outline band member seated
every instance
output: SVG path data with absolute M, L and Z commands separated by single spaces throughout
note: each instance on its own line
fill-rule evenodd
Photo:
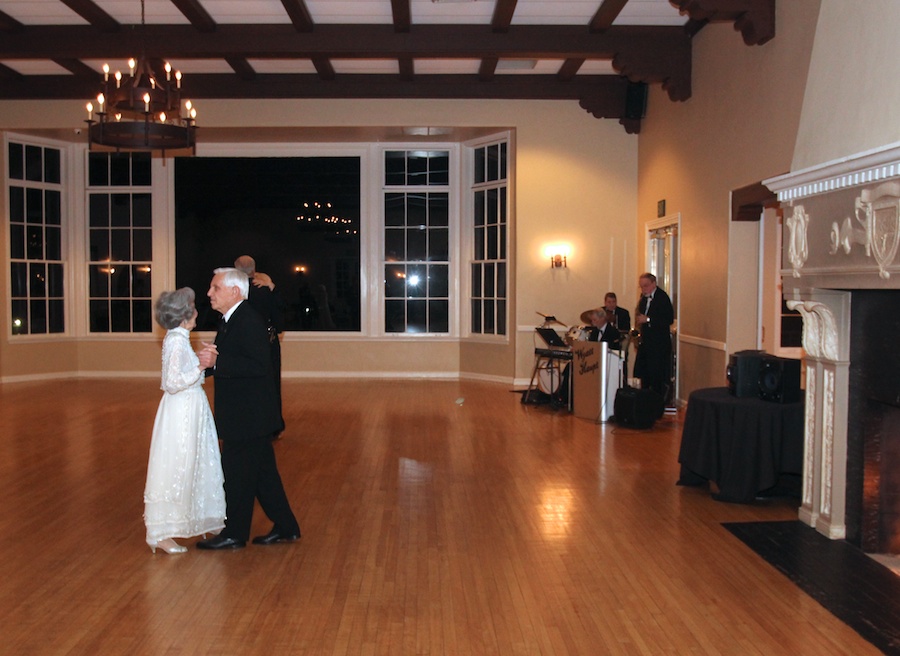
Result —
M 609 348 L 614 349 L 619 349 L 621 345 L 622 335 L 610 320 L 610 313 L 603 307 L 598 307 L 593 309 L 587 310 L 581 314 L 580 318 L 583 323 L 590 324 L 581 333 L 580 339 L 584 341 L 605 342 L 609 344 Z

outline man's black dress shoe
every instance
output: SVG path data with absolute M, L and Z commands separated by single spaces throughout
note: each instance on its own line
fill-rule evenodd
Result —
M 239 549 L 245 547 L 245 541 L 219 535 L 208 539 L 197 542 L 196 546 L 198 549 L 207 550 Z
M 299 530 L 295 532 L 284 532 L 277 528 L 273 528 L 268 534 L 256 537 L 252 539 L 253 544 L 264 545 L 270 545 L 279 542 L 290 542 L 295 541 L 300 538 L 300 534 Z

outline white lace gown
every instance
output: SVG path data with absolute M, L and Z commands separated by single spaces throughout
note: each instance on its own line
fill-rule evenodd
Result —
M 191 346 L 188 329 L 178 327 L 168 331 L 164 339 L 162 351 L 162 389 L 164 393 L 157 412 L 153 428 L 144 498 L 145 508 L 146 541 L 150 547 L 167 538 L 196 536 L 221 530 L 224 526 L 225 512 L 224 480 L 216 428 L 207 397 L 203 389 L 204 373 L 199 368 L 199 361 Z

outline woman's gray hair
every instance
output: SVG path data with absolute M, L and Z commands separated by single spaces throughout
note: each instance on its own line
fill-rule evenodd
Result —
M 168 330 L 179 326 L 182 322 L 191 318 L 194 311 L 195 292 L 189 287 L 184 287 L 173 291 L 162 292 L 156 302 L 154 308 L 156 321 L 164 328 Z

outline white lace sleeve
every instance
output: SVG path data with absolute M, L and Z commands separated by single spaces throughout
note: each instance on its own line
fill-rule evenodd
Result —
M 203 372 L 199 367 L 199 361 L 191 346 L 187 337 L 171 331 L 164 340 L 162 358 L 162 379 L 161 388 L 165 391 L 173 394 L 189 388 L 197 384 L 203 376 Z

